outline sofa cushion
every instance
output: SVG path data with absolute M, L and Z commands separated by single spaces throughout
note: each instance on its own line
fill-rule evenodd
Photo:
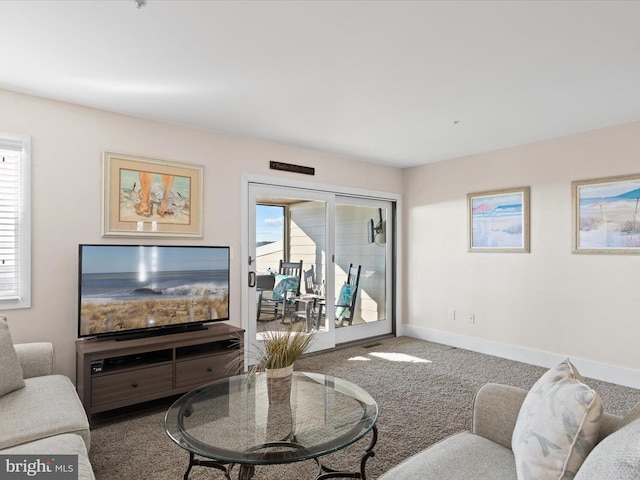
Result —
M 587 458 L 576 475 L 575 480 L 600 480 L 604 479 L 627 480 L 636 480 L 640 478 L 640 420 L 636 420 L 610 435 L 597 445 Z
M 83 440 L 79 435 L 73 434 L 62 434 L 27 443 L 6 449 L 0 452 L 3 455 L 7 454 L 30 455 L 78 455 L 78 480 L 94 480 L 95 477 L 91 467 L 86 446 Z
M 0 398 L 0 412 L 2 412 L 2 421 L 0 421 L 0 449 L 63 433 L 76 433 L 82 437 L 88 449 L 90 440 L 88 421 L 84 410 L 73 385 L 68 377 L 60 375 L 47 375 L 25 379 L 25 388 L 14 391 Z
M 382 475 L 379 480 L 517 480 L 515 469 L 514 458 L 510 450 L 481 436 L 467 432 L 463 432 L 449 437 L 439 442 L 409 458 Z
M 8 393 L 24 387 L 24 382 L 22 369 L 13 344 L 6 319 L 6 317 L 0 317 L 0 397 Z
M 518 480 L 554 480 L 573 479 L 584 460 L 597 442 L 603 411 L 602 403 L 599 395 L 585 384 L 574 366 L 567 359 L 544 374 L 533 386 L 527 395 L 520 410 L 512 438 L 512 448 L 515 458 Z

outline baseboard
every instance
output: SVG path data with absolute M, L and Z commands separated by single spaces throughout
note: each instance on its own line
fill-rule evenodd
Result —
M 419 326 L 403 324 L 400 330 L 403 336 L 415 338 L 465 349 L 477 352 L 548 368 L 567 358 L 567 355 L 558 354 L 500 343 Z M 633 388 L 640 389 L 640 371 L 591 361 L 586 359 L 571 357 L 570 359 L 578 369 L 583 376 Z

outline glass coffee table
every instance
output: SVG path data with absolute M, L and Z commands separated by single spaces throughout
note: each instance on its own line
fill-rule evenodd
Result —
M 316 480 L 335 478 L 358 478 L 366 480 L 365 467 L 367 459 L 374 456 L 374 447 L 377 441 L 377 428 L 378 408 L 376 402 L 365 390 L 350 382 L 331 376 L 313 373 L 293 372 L 290 402 L 283 404 L 269 404 L 265 374 L 241 375 L 223 379 L 204 385 L 184 395 L 171 406 L 165 416 L 165 429 L 170 438 L 189 453 L 189 464 L 184 476 L 186 480 L 193 466 L 201 465 L 223 470 L 227 479 L 231 480 L 232 469 L 238 464 L 238 480 L 247 480 L 252 477 L 256 465 L 282 464 L 313 459 L 318 465 Z M 357 471 L 349 472 L 336 471 L 322 464 L 320 457 L 342 449 L 361 439 L 371 431 L 373 437 L 364 451 Z

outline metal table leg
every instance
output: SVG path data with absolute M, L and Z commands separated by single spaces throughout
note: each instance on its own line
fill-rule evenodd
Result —
M 315 480 L 324 480 L 336 478 L 350 478 L 366 480 L 366 474 L 365 469 L 367 460 L 371 457 L 375 456 L 375 452 L 373 450 L 377 442 L 378 434 L 377 426 L 374 425 L 372 429 L 373 436 L 371 441 L 367 447 L 361 459 L 359 472 L 347 472 L 337 471 L 324 466 L 319 459 L 315 459 L 319 466 L 319 470 Z
M 204 460 L 196 459 L 193 453 L 190 452 L 189 464 L 187 469 L 183 477 L 183 480 L 188 480 L 189 475 L 191 470 L 193 466 L 204 466 L 214 468 L 223 471 L 227 480 L 231 480 L 230 473 L 232 467 L 233 469 L 233 465 L 229 465 L 211 460 Z

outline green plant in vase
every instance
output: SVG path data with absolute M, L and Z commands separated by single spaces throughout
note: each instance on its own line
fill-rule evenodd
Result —
M 287 329 L 266 330 L 260 334 L 261 339 L 256 346 L 255 357 L 257 363 L 251 367 L 250 372 L 262 371 L 266 372 L 269 399 L 270 403 L 285 403 L 289 401 L 291 386 L 291 379 L 295 362 L 308 350 L 314 338 L 314 332 L 307 332 L 293 329 L 290 324 Z
M 285 330 L 267 330 L 262 335 L 262 340 L 258 346 L 258 361 L 257 368 L 260 370 L 268 370 L 291 367 L 308 349 L 313 339 L 313 333 L 307 333 L 303 331 L 295 330 L 290 327 Z

